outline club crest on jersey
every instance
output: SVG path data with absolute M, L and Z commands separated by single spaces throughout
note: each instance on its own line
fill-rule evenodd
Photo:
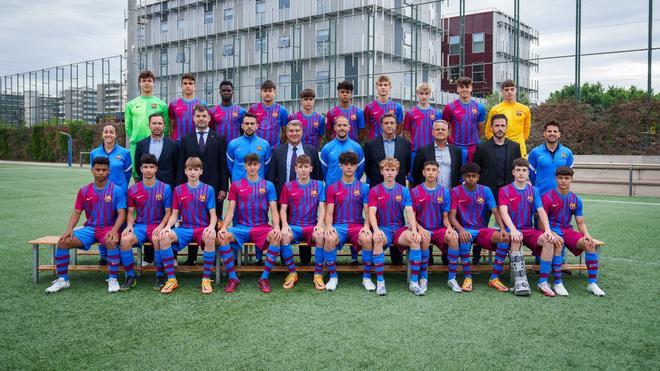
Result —
M 477 204 L 484 204 L 484 198 L 480 196 L 476 199 Z
M 436 199 L 437 203 L 441 203 L 443 202 L 443 198 L 442 196 L 438 196 Z
M 435 120 L 436 117 L 435 114 L 431 114 L 430 117 L 431 120 Z
M 516 116 L 521 116 L 523 115 L 522 111 L 518 110 L 516 112 Z
M 353 195 L 356 196 L 360 196 L 360 191 L 361 190 L 357 189 L 353 191 Z
M 277 118 L 279 114 L 277 113 L 279 112 L 273 112 L 272 115 L 272 117 Z
M 527 198 L 527 199 L 531 204 L 534 200 L 534 196 L 533 195 L 529 195 Z
M 199 201 L 203 201 L 202 202 L 206 201 L 206 195 L 199 195 Z
M 400 195 L 396 195 L 395 198 L 396 201 L 398 202 L 402 201 L 402 196 Z
M 238 116 L 238 112 L 233 112 L 232 115 L 232 117 L 237 118 Z
M 394 110 L 393 109 L 389 109 L 391 110 L 388 110 L 389 115 L 390 114 L 394 114 Z
M 575 202 L 571 202 L 570 204 L 569 202 L 569 209 L 571 210 L 575 210 L 577 205 L 576 204 Z
M 112 201 L 112 197 L 111 195 L 107 195 L 104 197 L 104 201 L 107 203 L 111 202 Z
M 265 194 L 266 192 L 266 188 L 264 187 L 260 187 L 258 191 L 261 194 Z
M 566 159 L 567 158 L 567 154 L 565 153 L 561 153 L 560 157 L 563 159 Z
M 474 109 L 473 107 L 472 112 L 475 116 L 478 112 L 479 111 L 475 108 Z
M 312 190 L 310 193 L 312 197 L 316 197 L 318 193 L 317 192 L 316 190 Z
M 121 160 L 122 158 L 122 157 L 119 153 L 116 157 L 117 160 Z
M 157 104 L 156 103 L 152 103 L 151 106 L 152 109 L 156 109 L 157 108 Z
M 319 124 L 319 123 L 318 121 L 314 121 L 312 125 L 313 125 L 314 128 L 318 128 Z
M 257 151 L 262 151 L 263 147 L 259 145 L 256 147 Z
M 163 199 L 163 195 L 161 194 L 157 194 L 156 193 L 155 198 L 157 201 L 161 201 Z
M 355 114 L 351 114 L 350 117 L 350 119 L 354 121 L 355 119 L 356 121 L 356 117 L 357 118 Z

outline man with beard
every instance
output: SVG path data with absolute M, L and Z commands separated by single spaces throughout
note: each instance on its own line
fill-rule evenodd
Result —
M 546 123 L 543 128 L 543 135 L 546 142 L 539 145 L 530 151 L 528 158 L 530 165 L 530 180 L 534 186 L 538 189 L 540 194 L 542 195 L 551 190 L 557 188 L 555 173 L 558 168 L 564 166 L 573 167 L 574 158 L 571 150 L 560 143 L 559 140 L 561 137 L 559 122 L 553 120 Z

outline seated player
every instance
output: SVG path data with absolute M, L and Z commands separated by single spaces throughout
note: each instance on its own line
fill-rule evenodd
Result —
M 458 250 L 458 234 L 452 227 L 448 217 L 451 206 L 451 199 L 450 190 L 437 183 L 437 179 L 439 171 L 439 163 L 433 160 L 424 163 L 422 172 L 426 181 L 410 191 L 417 223 L 417 228 L 421 238 L 421 260 L 419 285 L 423 295 L 427 292 L 428 278 L 428 265 L 430 252 L 429 247 L 431 242 L 447 254 L 447 245 L 454 251 Z
M 605 296 L 605 292 L 597 285 L 598 273 L 598 252 L 596 248 L 597 240 L 593 239 L 588 231 L 583 215 L 581 198 L 570 190 L 574 172 L 570 167 L 561 166 L 556 171 L 557 188 L 545 193 L 542 197 L 543 206 L 547 213 L 551 229 L 557 235 L 559 246 L 565 245 L 576 257 L 585 251 L 585 260 L 588 271 L 588 283 L 587 290 L 597 296 Z M 553 288 L 556 294 L 563 296 L 569 296 L 561 280 L 562 256 L 555 253 L 552 262 L 552 269 L 554 280 Z M 571 220 L 574 215 L 578 231 L 574 230 L 571 226 Z
M 108 181 L 109 169 L 109 161 L 107 157 L 96 157 L 92 162 L 91 170 L 94 178 L 93 182 L 80 188 L 77 194 L 74 210 L 71 216 L 65 233 L 59 238 L 55 254 L 56 271 L 58 278 L 46 289 L 46 293 L 53 293 L 70 287 L 68 273 L 69 257 L 69 249 L 76 248 L 87 250 L 95 243 L 100 243 L 108 249 L 108 292 L 113 293 L 120 290 L 117 276 L 120 259 L 119 245 L 120 239 L 119 231 L 125 220 L 126 212 L 126 203 L 124 193 L 121 188 Z M 83 228 L 74 230 L 84 209 L 87 221 Z
M 514 182 L 499 189 L 498 202 L 502 220 L 506 226 L 510 236 L 510 257 L 514 273 L 515 284 L 513 292 L 517 295 L 527 295 L 531 293 L 526 275 L 524 259 L 521 250 L 522 244 L 531 249 L 534 255 L 540 257 L 539 280 L 537 286 L 544 295 L 554 297 L 555 293 L 547 282 L 551 267 L 553 255 L 561 255 L 561 245 L 555 245 L 556 238 L 550 229 L 547 215 L 543 207 L 541 198 L 537 189 L 529 183 L 529 162 L 523 158 L 517 158 L 513 163 Z M 534 212 L 538 212 L 539 224 L 543 231 L 533 228 Z
M 235 181 L 231 184 L 228 198 L 229 202 L 223 225 L 217 233 L 217 240 L 221 251 L 230 251 L 229 244 L 235 243 L 240 247 L 249 242 L 253 242 L 256 248 L 266 252 L 266 259 L 263 272 L 258 282 L 258 287 L 262 293 L 271 293 L 269 277 L 271 270 L 280 254 L 280 245 L 281 233 L 279 227 L 279 215 L 277 211 L 277 200 L 275 188 L 273 183 L 259 177 L 259 171 L 261 164 L 259 155 L 252 153 L 245 157 L 244 164 L 248 177 Z M 229 284 L 232 290 L 238 285 L 238 278 L 230 276 Z M 272 217 L 272 226 L 268 224 L 269 216 L 269 209 Z M 233 227 L 228 227 L 229 223 L 233 223 Z
M 178 282 L 175 276 L 172 245 L 177 252 L 187 247 L 188 243 L 195 242 L 203 249 L 203 256 L 204 264 L 201 290 L 202 294 L 211 294 L 213 290 L 211 277 L 215 260 L 215 226 L 217 222 L 215 195 L 214 188 L 198 180 L 203 173 L 203 163 L 199 157 L 189 157 L 185 162 L 184 171 L 188 181 L 184 184 L 177 186 L 173 193 L 172 212 L 170 217 L 159 236 L 159 245 L 156 249 L 156 254 L 160 254 L 167 278 L 165 284 L 159 291 L 164 294 L 169 294 L 178 288 Z M 172 228 L 181 217 L 179 227 Z
M 377 295 L 386 295 L 385 281 L 383 276 L 384 266 L 384 249 L 392 244 L 402 250 L 409 249 L 409 260 L 411 268 L 411 277 L 409 289 L 416 295 L 424 295 L 419 283 L 419 274 L 422 257 L 420 246 L 421 238 L 418 232 L 410 191 L 405 187 L 394 181 L 400 169 L 400 162 L 394 158 L 384 158 L 379 164 L 384 181 L 370 190 L 369 195 L 369 221 L 373 231 L 373 261 L 377 279 Z M 406 227 L 404 218 L 409 222 Z M 365 251 L 370 248 L 365 247 Z
M 156 282 L 153 290 L 159 290 L 165 285 L 162 257 L 158 247 L 159 241 L 158 236 L 167 223 L 171 214 L 172 191 L 169 185 L 156 179 L 156 174 L 158 170 L 158 161 L 154 154 L 143 154 L 140 159 L 140 170 L 143 177 L 142 181 L 130 187 L 127 194 L 128 204 L 127 223 L 121 237 L 121 259 L 128 275 L 120 290 L 128 290 L 136 285 L 134 270 L 125 268 L 133 265 L 133 259 L 132 246 L 136 244 L 142 245 L 147 241 L 151 242 L 154 247 L 156 268 Z
M 297 179 L 286 183 L 282 189 L 280 197 L 280 218 L 282 226 L 281 259 L 290 271 L 283 286 L 286 290 L 292 288 L 298 280 L 291 246 L 291 242 L 298 244 L 303 242 L 311 246 L 313 240 L 315 244 L 315 271 L 313 280 L 315 288 L 320 291 L 326 288 L 323 279 L 324 249 L 324 232 L 323 217 L 325 213 L 325 188 L 322 181 L 310 179 L 310 174 L 313 169 L 311 159 L 307 154 L 296 157 L 295 168 Z
M 336 271 L 336 263 L 337 249 L 341 249 L 345 243 L 350 242 L 355 249 L 364 248 L 362 257 L 364 266 L 363 285 L 368 291 L 374 291 L 376 287 L 371 280 L 371 268 L 373 264 L 372 253 L 372 234 L 369 228 L 369 220 L 363 217 L 363 213 L 368 209 L 368 202 L 369 186 L 356 178 L 355 173 L 358 166 L 358 156 L 353 152 L 344 152 L 339 155 L 338 160 L 342 175 L 339 181 L 327 186 L 326 193 L 326 204 L 325 224 L 326 228 L 324 246 L 325 263 L 330 277 L 326 285 L 326 291 L 335 291 L 338 284 L 338 277 Z

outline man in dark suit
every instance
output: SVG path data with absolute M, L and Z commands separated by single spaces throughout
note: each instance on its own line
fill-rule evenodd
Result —
M 399 162 L 401 167 L 395 181 L 401 185 L 406 186 L 406 176 L 410 170 L 410 162 L 411 156 L 410 141 L 403 137 L 396 135 L 397 126 L 395 114 L 386 113 L 381 118 L 381 123 L 383 135 L 365 143 L 364 147 L 365 163 L 365 172 L 371 188 L 383 182 L 383 177 L 381 173 L 379 165 L 380 161 L 388 157 L 396 158 Z
M 390 113 L 386 113 L 380 118 L 382 129 L 382 136 L 377 137 L 365 143 L 364 147 L 365 163 L 365 173 L 371 189 L 384 181 L 383 177 L 380 170 L 379 162 L 387 157 L 392 157 L 397 159 L 401 166 L 395 180 L 405 187 L 406 185 L 406 176 L 409 172 L 410 168 L 411 155 L 410 142 L 406 139 L 396 134 L 397 127 L 396 116 Z M 394 248 L 389 250 L 392 265 L 403 265 L 403 258 L 399 249 Z
M 219 135 L 216 131 L 210 129 L 208 125 L 211 117 L 207 107 L 201 104 L 194 107 L 194 120 L 196 127 L 195 131 L 187 135 L 183 138 L 179 152 L 179 158 L 177 183 L 180 184 L 187 182 L 184 172 L 184 165 L 186 160 L 190 157 L 198 157 L 202 160 L 203 166 L 203 172 L 200 178 L 201 181 L 213 187 L 216 194 L 217 201 L 216 206 L 216 212 L 220 218 L 222 214 L 223 202 L 227 195 L 229 174 L 226 159 L 226 153 L 227 145 L 224 137 Z M 197 249 L 189 249 L 188 256 L 187 265 L 194 265 L 197 257 Z
M 449 127 L 447 122 L 443 120 L 436 120 L 433 125 L 432 134 L 434 138 L 434 142 L 428 146 L 422 147 L 418 150 L 414 161 L 412 174 L 416 185 L 423 183 L 425 179 L 422 173 L 424 162 L 431 160 L 437 161 L 440 165 L 438 177 L 438 183 L 450 189 L 459 185 L 461 181 L 461 176 L 460 171 L 462 164 L 462 154 L 461 150 L 453 145 L 448 143 L 449 131 Z M 447 264 L 446 254 L 443 254 L 442 260 L 445 265 Z M 433 257 L 431 249 L 429 264 L 433 264 Z
M 149 126 L 151 133 L 150 137 L 145 138 L 136 144 L 135 155 L 135 163 L 138 181 L 142 181 L 141 164 L 141 157 L 145 154 L 153 154 L 158 159 L 158 170 L 155 177 L 160 181 L 169 185 L 173 190 L 176 185 L 178 154 L 178 144 L 169 137 L 165 137 L 164 132 L 165 122 L 162 113 L 157 112 L 149 115 Z M 154 251 L 152 246 L 145 246 L 143 250 L 144 251 L 143 266 L 152 266 L 154 261 Z
M 480 143 L 477 148 L 474 157 L 473 162 L 477 163 L 481 168 L 479 183 L 490 188 L 497 202 L 499 190 L 502 186 L 509 184 L 514 180 L 512 171 L 514 160 L 521 157 L 520 144 L 506 138 L 507 118 L 504 114 L 494 114 L 490 121 L 493 137 L 487 141 Z M 473 250 L 473 264 L 478 264 L 481 252 L 481 248 L 475 246 Z M 485 216 L 490 220 L 490 212 Z
M 271 163 L 267 175 L 267 179 L 272 182 L 275 186 L 278 198 L 285 183 L 296 179 L 295 164 L 296 159 L 299 155 L 306 154 L 312 159 L 312 163 L 313 169 L 310 175 L 312 179 L 324 181 L 318 151 L 316 148 L 301 143 L 303 131 L 302 124 L 299 120 L 291 120 L 286 127 L 286 135 L 287 141 L 275 149 L 271 157 Z M 309 265 L 311 258 L 311 246 L 299 248 L 301 265 Z

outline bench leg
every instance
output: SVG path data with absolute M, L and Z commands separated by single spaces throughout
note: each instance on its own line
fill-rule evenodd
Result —
M 51 263 L 52 265 L 56 265 L 56 261 L 55 257 L 56 253 L 56 245 L 51 245 L 52 247 L 52 252 Z M 55 269 L 52 273 L 55 277 L 56 275 L 56 270 Z
M 39 279 L 39 245 L 37 244 L 33 244 L 32 247 L 33 251 L 32 253 L 33 257 L 32 268 L 33 268 L 32 275 L 32 279 L 33 283 L 38 283 Z
M 142 273 L 143 253 L 143 247 L 144 246 L 141 245 L 137 246 L 137 253 L 138 257 L 137 262 L 137 275 L 138 277 L 142 277 Z
M 410 250 L 409 248 L 406 254 L 407 273 L 407 284 L 409 285 L 411 280 L 411 276 L 410 257 Z M 390 247 L 390 249 L 392 248 L 394 247 Z
M 73 250 L 72 259 L 73 265 L 77 265 L 77 250 L 79 249 L 71 249 Z

